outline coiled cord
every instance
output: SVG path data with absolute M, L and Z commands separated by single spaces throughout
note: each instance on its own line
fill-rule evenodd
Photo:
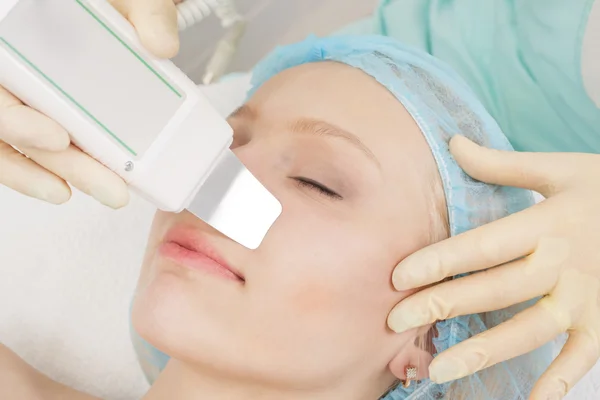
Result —
M 213 12 L 221 21 L 223 27 L 228 28 L 235 23 L 245 19 L 238 13 L 233 0 L 186 0 L 177 5 L 178 15 L 178 25 L 180 30 L 185 30 L 206 18 Z
M 212 56 L 207 65 L 202 79 L 202 83 L 207 85 L 217 80 L 225 74 L 239 46 L 240 41 L 245 31 L 246 25 L 245 18 L 240 15 L 235 6 L 234 0 L 185 0 L 177 5 L 178 15 L 178 26 L 180 31 L 187 29 L 206 18 L 213 12 L 220 20 L 223 27 L 228 29 L 224 37 L 217 43 L 215 51 Z

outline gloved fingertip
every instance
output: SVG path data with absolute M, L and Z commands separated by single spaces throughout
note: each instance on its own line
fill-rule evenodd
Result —
M 165 34 L 164 36 L 157 35 L 158 37 L 151 39 L 146 40 L 144 44 L 155 56 L 164 59 L 169 59 L 174 57 L 178 54 L 180 45 L 179 40 L 177 36 L 173 37 Z
M 114 209 L 119 209 L 125 207 L 129 202 L 129 193 L 126 184 L 121 181 L 120 183 L 108 186 L 102 186 L 91 188 L 88 194 L 104 205 Z
M 427 312 L 423 312 L 419 305 L 405 303 L 406 300 L 405 300 L 394 307 L 388 315 L 387 322 L 389 328 L 397 333 L 402 333 L 418 327 L 424 326 L 430 323 Z
M 449 145 L 449 149 L 453 156 L 461 156 L 465 154 L 470 154 L 481 149 L 485 149 L 477 144 L 466 137 L 461 135 L 456 135 L 451 138 Z
M 450 146 L 458 144 L 463 144 L 470 143 L 474 145 L 479 146 L 473 141 L 465 136 L 460 134 L 455 134 L 450 140 Z
M 402 278 L 402 271 L 398 265 L 394 270 L 392 274 L 392 283 L 396 291 L 401 291 L 406 290 L 406 287 L 405 282 Z
M 412 328 L 405 321 L 402 317 L 400 312 L 395 309 L 388 315 L 387 322 L 388 328 L 397 333 L 402 333 Z
M 414 266 L 412 262 L 410 264 L 407 262 L 401 262 L 395 269 L 392 274 L 392 282 L 394 287 L 396 291 L 405 291 L 417 288 L 423 285 L 426 277 L 422 275 L 424 274 L 418 269 L 423 266 Z
M 120 209 L 127 206 L 129 203 L 130 197 L 129 192 L 126 188 L 118 197 L 115 197 L 113 203 L 109 205 L 114 209 Z
M 463 135 L 457 134 L 451 138 L 449 143 L 450 147 L 454 146 L 459 145 L 462 143 L 472 143 L 472 141 Z
M 67 184 L 66 187 L 58 187 L 54 186 L 50 187 L 44 187 L 42 186 L 38 187 L 36 192 L 33 196 L 39 199 L 55 205 L 60 205 L 65 203 L 70 200 L 71 196 L 71 192 Z
M 460 359 L 446 358 L 443 359 L 439 358 L 434 360 L 429 367 L 429 372 L 430 380 L 437 384 L 443 384 L 463 377 L 469 375 L 464 364 Z
M 138 31 L 143 45 L 157 57 L 167 59 L 176 56 L 179 51 L 180 46 L 179 33 L 177 23 L 176 16 L 159 15 L 144 22 L 142 26 L 138 26 Z
M 566 382 L 559 380 L 549 380 L 547 376 L 545 379 L 538 381 L 531 394 L 530 400 L 560 400 L 564 399 L 568 392 L 568 388 Z

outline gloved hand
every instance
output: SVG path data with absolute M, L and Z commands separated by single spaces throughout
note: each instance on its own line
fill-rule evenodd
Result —
M 0 183 L 26 195 L 57 204 L 65 203 L 70 197 L 71 192 L 67 182 L 106 205 L 117 209 L 127 204 L 129 197 L 127 186 L 120 177 L 72 145 L 67 132 L 55 122 L 38 112 L 22 104 L 21 101 L 0 86 Z M 158 57 L 172 57 L 178 52 L 179 44 L 177 25 L 177 14 L 175 4 L 182 0 L 111 0 L 110 3 L 126 17 L 135 27 L 144 45 Z M 18 148 L 23 154 L 15 150 L 12 146 Z
M 560 399 L 593 367 L 600 357 L 600 247 L 598 231 L 600 224 L 600 155 L 571 153 L 527 153 L 503 152 L 482 148 L 462 137 L 454 137 L 451 143 L 451 151 L 462 168 L 473 178 L 489 183 L 533 189 L 545 196 L 545 201 L 521 212 L 433 245 L 411 255 L 397 266 L 393 275 L 393 283 L 397 290 L 406 290 L 432 284 L 454 275 L 497 267 L 462 278 L 437 284 L 403 300 L 391 312 L 388 319 L 389 327 L 397 332 L 462 315 L 497 310 L 541 296 L 541 300 L 509 321 L 449 349 L 437 357 L 430 366 L 430 379 L 440 383 L 464 377 L 494 364 L 534 350 L 566 331 L 570 336 L 561 353 L 536 384 L 530 399 Z

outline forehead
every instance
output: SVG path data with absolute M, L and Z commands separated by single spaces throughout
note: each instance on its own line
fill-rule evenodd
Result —
M 272 119 L 292 119 L 298 116 L 323 120 L 359 135 L 361 139 L 366 139 L 376 127 L 390 127 L 406 121 L 403 117 L 404 109 L 394 96 L 372 78 L 359 70 L 342 64 L 330 62 L 320 62 L 301 65 L 284 71 L 273 77 L 262 86 L 251 99 L 250 103 L 259 105 L 264 115 Z
M 428 164 L 428 168 L 435 167 L 432 155 L 426 142 L 417 125 L 406 109 L 389 91 L 370 76 L 358 69 L 337 62 L 321 62 L 305 64 L 285 70 L 264 83 L 247 103 L 257 111 L 259 122 L 274 126 L 282 126 L 299 118 L 308 118 L 325 121 L 354 134 L 372 151 L 382 165 L 396 173 L 412 167 L 417 163 Z

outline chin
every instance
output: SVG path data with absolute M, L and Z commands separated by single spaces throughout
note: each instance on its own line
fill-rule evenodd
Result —
M 143 287 L 138 287 L 133 304 L 131 317 L 133 327 L 142 338 L 164 353 L 173 356 L 173 344 L 179 342 L 183 339 L 178 331 L 181 326 L 181 306 L 185 306 L 185 300 L 182 296 L 182 281 L 177 276 L 166 273 L 154 278 Z
M 237 314 L 219 305 L 235 303 L 225 301 L 221 295 L 209 300 L 208 296 L 198 296 L 200 289 L 174 273 L 162 272 L 153 277 L 144 287 L 138 288 L 132 309 L 132 324 L 137 334 L 154 347 L 171 358 L 192 365 L 200 373 L 226 376 L 231 379 L 258 382 L 271 381 L 274 375 L 284 373 L 287 382 L 295 382 L 296 376 L 289 376 L 277 365 L 273 365 L 273 358 L 256 349 L 255 342 L 245 329 L 243 319 L 238 316 L 246 310 L 240 309 Z M 257 361 L 252 364 L 248 363 L 248 359 Z
M 132 325 L 139 336 L 162 352 L 175 359 L 199 366 L 203 365 L 228 371 L 242 361 L 232 350 L 240 331 L 235 325 L 234 306 L 241 301 L 236 286 L 220 284 L 215 278 L 207 277 L 177 268 L 173 269 L 161 264 L 160 268 L 154 268 L 149 279 L 138 287 L 132 309 Z

